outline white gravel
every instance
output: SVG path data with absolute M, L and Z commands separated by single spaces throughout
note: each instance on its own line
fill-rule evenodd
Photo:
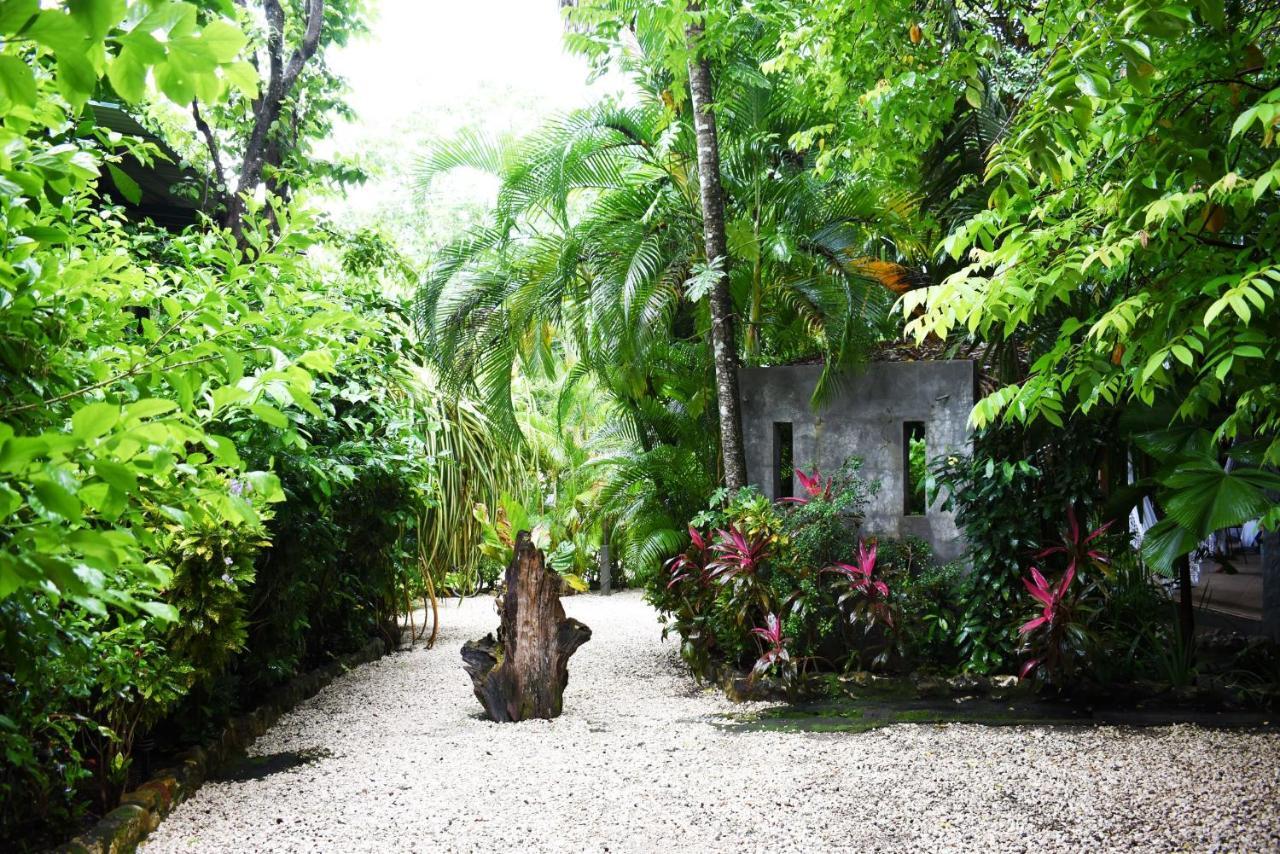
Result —
M 1280 851 L 1280 734 L 1215 731 L 1183 726 L 1153 729 L 900 725 L 864 734 L 730 732 L 712 726 L 719 712 L 742 711 L 714 691 L 698 689 L 679 665 L 673 642 L 661 643 L 655 615 L 634 592 L 609 597 L 581 596 L 566 599 L 566 611 L 591 626 L 595 637 L 572 658 L 565 714 L 557 720 L 495 725 L 482 719 L 459 655 L 459 646 L 497 626 L 491 599 L 479 599 L 443 609 L 443 631 L 435 648 L 398 653 L 348 673 L 287 716 L 253 746 L 255 754 L 321 748 L 333 755 L 312 764 L 246 782 L 208 783 L 164 822 L 143 847 L 148 854 L 170 851 L 614 851 L 1091 851 L 1108 850 Z

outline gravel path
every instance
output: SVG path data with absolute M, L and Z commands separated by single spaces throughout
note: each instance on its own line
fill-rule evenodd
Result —
M 737 709 L 716 692 L 698 689 L 679 667 L 674 643 L 662 643 L 654 614 L 634 592 L 609 597 L 581 596 L 566 600 L 566 610 L 592 627 L 595 637 L 572 658 L 565 714 L 557 720 L 499 726 L 481 719 L 458 653 L 461 643 L 491 630 L 498 620 L 489 599 L 445 607 L 438 646 L 395 654 L 342 677 L 282 720 L 253 746 L 256 754 L 319 748 L 332 753 L 318 762 L 245 782 L 210 782 L 169 817 L 144 845 L 146 854 L 174 851 L 608 851 L 615 852 L 804 851 L 1280 850 L 1280 735 L 1175 727 L 1144 730 L 902 725 L 862 734 L 728 732 L 711 725 L 715 714 Z

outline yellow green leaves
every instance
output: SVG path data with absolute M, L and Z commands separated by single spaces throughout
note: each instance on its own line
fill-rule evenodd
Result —
M 1280 283 L 1280 267 L 1268 265 L 1253 270 L 1237 280 L 1232 276 L 1219 277 L 1205 286 L 1204 293 L 1211 295 L 1218 292 L 1222 286 L 1235 281 L 1234 285 L 1221 294 L 1205 311 L 1203 323 L 1206 327 L 1212 326 L 1219 316 L 1229 307 L 1238 319 L 1247 325 L 1252 321 L 1255 311 L 1264 312 L 1275 297 L 1275 283 Z
M 43 515 L 57 517 L 71 521 L 80 521 L 82 515 L 80 502 L 73 491 L 56 480 L 41 476 L 32 483 L 32 491 L 35 499 L 34 508 Z
M 216 64 L 230 63 L 238 57 L 247 43 L 247 38 L 237 27 L 224 20 L 215 19 L 206 25 L 197 37 L 179 43 L 178 47 L 206 54 Z
M 99 437 L 106 433 L 120 420 L 120 408 L 118 404 L 100 403 L 91 403 L 82 407 L 74 413 L 71 420 L 72 434 L 78 438 L 87 440 Z
M 8 101 L 11 106 L 17 105 L 31 107 L 35 106 L 37 91 L 35 78 L 26 62 L 16 56 L 0 54 L 0 97 Z
M 1251 107 L 1241 112 L 1232 125 L 1230 134 L 1233 139 L 1248 130 L 1255 124 L 1260 124 L 1263 131 L 1263 144 L 1266 148 L 1274 143 L 1277 127 L 1280 127 L 1280 87 L 1270 91 Z
M 104 73 L 117 94 L 131 104 L 144 100 L 152 86 L 184 108 L 196 96 L 207 102 L 219 101 L 229 85 L 251 96 L 257 89 L 257 73 L 240 56 L 248 40 L 235 22 L 215 16 L 201 27 L 195 4 L 168 0 L 71 0 L 61 7 L 40 9 L 35 0 L 8 1 L 0 15 L 0 39 L 8 41 L 16 37 L 43 48 L 34 55 L 0 54 L 0 113 L 36 106 L 38 86 L 29 62 L 54 67 L 57 91 L 78 110 L 93 93 Z

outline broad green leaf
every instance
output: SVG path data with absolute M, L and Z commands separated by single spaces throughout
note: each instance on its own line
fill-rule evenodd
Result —
M 26 106 L 34 106 L 36 102 L 36 83 L 30 67 L 18 57 L 7 55 L 0 55 L 0 94 L 16 104 Z
M 179 616 L 179 612 L 174 606 L 167 603 L 152 601 L 139 601 L 136 604 L 139 609 L 164 622 L 172 623 L 177 622 Z
M 279 429 L 283 429 L 289 427 L 289 421 L 286 415 L 278 409 L 268 404 L 262 403 L 254 404 L 249 407 L 250 411 L 266 424 Z
M 298 358 L 298 362 L 303 366 L 321 373 L 330 373 L 334 368 L 334 362 L 331 353 L 325 350 L 313 350 L 305 353 Z
M 239 469 L 243 464 L 233 441 L 226 437 L 213 434 L 207 434 L 204 440 L 205 447 L 209 450 L 218 466 Z
M 134 469 L 126 465 L 105 460 L 96 460 L 93 465 L 94 472 L 104 481 L 123 493 L 130 494 L 135 493 L 138 488 L 137 474 Z
M 241 478 L 251 486 L 253 494 L 270 503 L 275 503 L 284 501 L 286 497 L 278 476 L 272 472 L 258 471 L 246 472 Z
M 39 12 L 35 20 L 25 31 L 25 35 L 52 49 L 56 55 L 61 54 L 83 55 L 84 47 L 87 42 L 87 35 L 80 23 L 60 10 L 46 9 Z
M 72 435 L 82 439 L 92 439 L 104 435 L 120 420 L 120 405 L 100 402 L 86 405 L 74 413 L 71 420 L 72 426 Z
M 5 519 L 22 506 L 23 502 L 21 495 L 7 484 L 0 483 L 0 520 Z
M 236 59 L 247 42 L 246 36 L 236 27 L 225 20 L 215 19 L 206 24 L 203 28 L 200 40 L 207 46 L 215 60 L 220 63 L 228 63 Z
M 5 0 L 0 5 L 0 34 L 10 34 L 18 32 L 37 12 L 39 8 L 39 0 Z
M 1242 524 L 1265 514 L 1272 506 L 1263 489 L 1280 489 L 1280 476 L 1254 469 L 1237 469 L 1228 471 L 1214 461 L 1208 460 L 1196 463 L 1185 463 L 1162 482 L 1172 493 L 1165 503 L 1169 516 L 1181 527 L 1199 538 L 1207 537 L 1213 531 Z
M 125 0 L 68 0 L 67 5 L 72 17 L 78 21 L 91 39 L 100 40 L 125 17 L 126 5 Z
M 258 91 L 259 77 L 257 72 L 253 65 L 246 61 L 237 61 L 222 67 L 222 73 L 229 84 L 237 89 L 247 97 L 255 97 Z
M 147 92 L 147 65 L 140 59 L 137 49 L 130 45 L 125 45 L 108 67 L 107 77 L 116 93 L 127 102 L 136 103 L 144 99 Z
M 113 182 L 124 198 L 134 205 L 138 205 L 141 200 L 141 190 L 137 182 L 112 163 L 107 163 L 106 165 Z
M 78 498 L 72 493 L 56 482 L 44 479 L 34 482 L 33 489 L 34 495 L 43 509 L 50 513 L 72 521 L 79 521 L 82 515 L 81 504 Z
M 189 105 L 195 95 L 195 85 L 191 75 L 171 58 L 165 62 L 154 65 L 152 71 L 157 86 L 170 100 L 179 105 Z
M 124 414 L 125 422 L 131 425 L 146 419 L 168 414 L 178 409 L 177 405 L 174 401 L 157 398 L 146 398 L 125 406 Z
M 1141 544 L 1141 552 L 1144 559 L 1150 566 L 1165 576 L 1171 576 L 1176 559 L 1191 552 L 1198 546 L 1200 539 L 1179 526 L 1170 517 L 1162 520 L 1146 531 Z

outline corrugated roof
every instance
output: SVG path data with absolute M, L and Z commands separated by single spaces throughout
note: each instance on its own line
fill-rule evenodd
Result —
M 158 136 L 144 127 L 119 104 L 91 101 L 89 105 L 96 125 L 126 135 L 140 138 L 156 145 L 169 160 L 156 159 L 152 164 L 145 164 L 127 155 L 117 166 L 138 184 L 142 195 L 137 205 L 122 196 L 109 179 L 102 182 L 103 192 L 114 202 L 123 206 L 130 217 L 139 221 L 148 219 L 165 228 L 181 228 L 195 223 L 208 200 L 208 179 L 197 171 L 183 164 L 179 156 Z

